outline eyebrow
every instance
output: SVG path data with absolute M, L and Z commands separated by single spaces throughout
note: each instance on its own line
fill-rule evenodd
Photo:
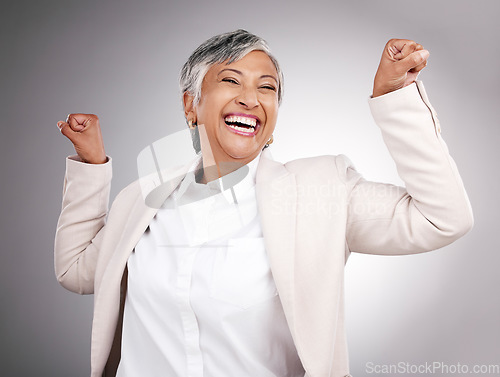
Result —
M 226 68 L 219 71 L 220 72 L 216 75 L 219 76 L 222 72 L 227 71 L 231 71 L 236 73 L 240 75 L 245 75 L 240 71 L 235 69 L 227 68 Z M 278 81 L 276 77 L 272 75 L 263 75 L 259 77 L 262 78 L 271 78 L 276 81 L 277 84 L 278 82 Z

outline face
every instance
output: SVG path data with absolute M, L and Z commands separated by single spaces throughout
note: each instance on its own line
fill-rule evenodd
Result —
M 207 148 L 211 148 L 216 163 L 225 162 L 235 162 L 239 164 L 246 164 L 256 157 L 270 138 L 274 130 L 277 119 L 278 107 L 278 75 L 274 65 L 268 55 L 261 51 L 252 51 L 240 60 L 229 64 L 218 64 L 211 67 L 206 74 L 203 82 L 200 101 L 196 106 L 192 105 L 192 97 L 186 94 L 184 100 L 187 119 L 195 120 L 198 125 L 204 125 L 208 140 L 201 138 L 202 155 L 206 155 Z

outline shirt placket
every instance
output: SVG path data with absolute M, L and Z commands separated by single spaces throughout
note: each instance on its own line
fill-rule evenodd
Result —
M 188 244 L 179 246 L 178 252 L 177 298 L 184 335 L 187 366 L 187 377 L 203 377 L 203 360 L 199 340 L 200 336 L 197 318 L 190 303 L 191 297 L 191 286 L 194 263 L 198 252 L 206 241 L 209 235 L 207 233 L 209 218 L 213 206 L 215 201 L 212 196 L 206 199 L 196 203 L 197 213 L 192 219 L 191 228 L 195 232 L 188 235 Z
M 203 377 L 203 363 L 201 351 L 199 343 L 199 329 L 197 320 L 194 312 L 190 304 L 190 291 L 193 266 L 196 255 L 200 248 L 198 247 L 186 247 L 181 249 L 178 268 L 177 285 L 177 300 L 183 329 L 185 349 L 187 361 L 187 377 Z

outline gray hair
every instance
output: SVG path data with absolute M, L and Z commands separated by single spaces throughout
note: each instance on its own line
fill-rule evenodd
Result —
M 205 76 L 210 67 L 215 64 L 220 64 L 227 61 L 228 64 L 241 59 L 249 53 L 256 50 L 265 52 L 269 57 L 273 63 L 278 74 L 278 102 L 280 105 L 283 94 L 283 74 L 277 61 L 272 55 L 268 46 L 265 40 L 245 30 L 239 29 L 238 30 L 214 36 L 203 43 L 193 52 L 182 68 L 180 76 L 180 88 L 182 96 L 187 92 L 194 96 L 194 105 L 200 103 L 202 83 Z
M 239 29 L 234 31 L 214 36 L 203 43 L 193 52 L 182 68 L 180 75 L 180 84 L 181 96 L 186 92 L 194 96 L 194 106 L 199 103 L 201 96 L 202 82 L 207 72 L 212 65 L 227 62 L 228 64 L 241 59 L 249 53 L 253 51 L 262 51 L 266 53 L 273 63 L 278 74 L 278 87 L 277 91 L 278 99 L 278 104 L 281 104 L 283 93 L 283 74 L 278 62 L 271 53 L 270 49 L 265 40 L 243 29 Z M 193 147 L 198 154 L 201 150 L 199 133 L 197 127 L 190 130 L 193 143 Z

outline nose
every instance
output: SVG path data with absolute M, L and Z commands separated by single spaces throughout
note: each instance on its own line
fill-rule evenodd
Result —
M 248 109 L 256 108 L 259 104 L 258 94 L 256 90 L 247 87 L 243 87 L 239 95 L 235 99 L 238 104 Z

